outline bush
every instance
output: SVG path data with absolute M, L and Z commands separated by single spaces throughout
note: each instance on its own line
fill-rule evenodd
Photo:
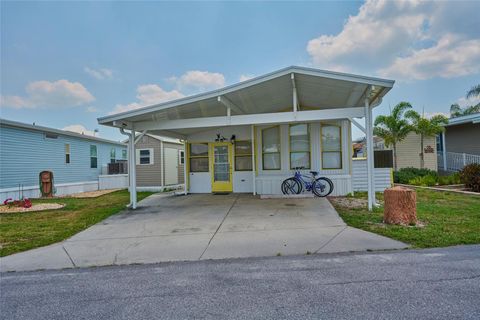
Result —
M 440 185 L 447 185 L 460 184 L 462 183 L 459 173 L 454 173 L 454 174 L 446 176 L 439 176 L 438 183 Z
M 421 169 L 410 167 L 406 168 L 403 168 L 399 170 L 394 173 L 394 182 L 397 183 L 408 184 L 412 180 L 413 180 L 418 177 L 432 176 L 436 180 L 438 179 L 438 175 L 435 171 L 427 169 Z
M 475 192 L 480 192 L 480 164 L 473 163 L 464 167 L 460 172 L 460 177 L 461 181 L 465 184 L 465 186 Z
M 419 186 L 428 186 L 428 187 L 437 185 L 438 177 L 436 176 L 431 175 L 427 175 L 422 177 L 417 177 L 409 181 L 408 184 Z

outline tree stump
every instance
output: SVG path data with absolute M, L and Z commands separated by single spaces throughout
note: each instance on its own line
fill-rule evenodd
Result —
M 411 225 L 417 223 L 416 210 L 416 193 L 414 190 L 407 188 L 398 186 L 384 190 L 384 223 L 390 224 Z

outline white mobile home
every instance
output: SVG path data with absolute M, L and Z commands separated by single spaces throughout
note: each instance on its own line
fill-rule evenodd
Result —
M 290 67 L 217 90 L 98 119 L 100 124 L 117 127 L 125 134 L 144 132 L 182 139 L 186 145 L 186 176 L 185 193 L 232 192 L 250 192 L 254 194 L 281 194 L 280 183 L 292 174 L 292 167 L 301 166 L 333 179 L 335 195 L 344 195 L 353 191 L 351 135 L 350 130 L 352 122 L 365 132 L 367 137 L 369 208 L 374 204 L 372 129 L 372 109 L 380 103 L 384 95 L 392 88 L 395 81 L 301 67 Z M 366 118 L 366 127 L 361 126 L 354 118 Z M 131 166 L 132 186 L 135 191 L 135 170 Z M 132 191 L 132 206 L 136 204 L 136 193 Z M 131 153 L 130 163 L 135 163 L 135 153 Z M 130 151 L 135 145 L 130 143 Z

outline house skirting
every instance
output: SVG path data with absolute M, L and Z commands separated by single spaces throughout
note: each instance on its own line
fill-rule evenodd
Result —
M 86 182 L 63 183 L 54 185 L 55 191 L 55 196 L 67 195 L 77 193 L 93 191 L 99 190 L 99 185 L 98 181 L 84 181 Z M 18 193 L 20 188 L 17 187 L 13 188 L 8 188 L 0 189 L 0 200 L 3 201 L 8 198 L 17 199 L 22 195 Z M 41 196 L 40 192 L 39 185 L 32 186 L 23 186 L 23 198 L 38 198 Z

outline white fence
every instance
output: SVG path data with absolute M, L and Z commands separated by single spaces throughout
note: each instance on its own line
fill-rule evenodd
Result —
M 445 171 L 460 171 L 465 166 L 472 163 L 480 163 L 480 155 L 477 155 L 462 153 L 446 152 L 446 158 L 444 160 L 443 153 L 437 153 L 438 168 Z M 446 168 L 444 167 L 446 163 Z
M 352 183 L 354 191 L 367 191 L 368 186 L 367 175 L 367 163 L 366 159 L 357 159 L 352 161 Z M 393 183 L 392 176 L 393 176 L 391 168 L 375 168 L 374 173 L 375 191 L 382 192 L 386 189 L 391 187 Z

